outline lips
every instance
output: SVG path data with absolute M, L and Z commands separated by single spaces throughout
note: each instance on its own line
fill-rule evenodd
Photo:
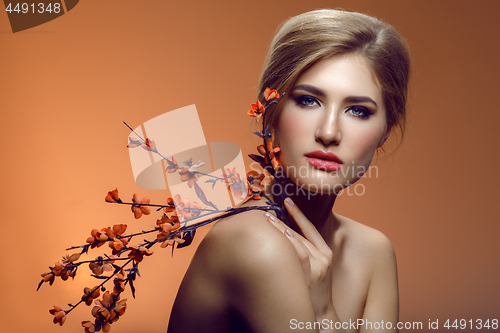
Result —
M 326 152 L 318 150 L 305 154 L 307 160 L 309 164 L 317 168 L 322 169 L 329 171 L 335 171 L 341 168 L 343 164 L 342 160 L 336 155 L 330 152 Z

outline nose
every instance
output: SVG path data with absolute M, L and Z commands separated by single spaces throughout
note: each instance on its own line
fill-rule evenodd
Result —
M 334 145 L 339 145 L 341 138 L 341 134 L 338 113 L 332 108 L 331 110 L 327 110 L 322 117 L 319 118 L 319 122 L 315 134 L 315 140 L 325 146 Z

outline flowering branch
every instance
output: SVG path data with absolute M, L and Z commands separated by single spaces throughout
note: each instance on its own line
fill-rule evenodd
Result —
M 127 307 L 126 300 L 120 298 L 127 284 L 135 298 L 134 280 L 139 276 L 139 265 L 145 257 L 153 255 L 151 248 L 157 244 L 162 248 L 172 245 L 172 250 L 188 246 L 192 243 L 197 229 L 221 219 L 252 210 L 275 211 L 279 217 L 288 223 L 288 218 L 284 205 L 284 194 L 275 198 L 277 203 L 264 192 L 264 175 L 251 170 L 243 180 L 235 168 L 229 169 L 220 177 L 198 171 L 205 162 L 193 163 L 192 158 L 184 162 L 182 168 L 174 156 L 169 159 L 158 151 L 155 141 L 148 138 L 143 138 L 124 122 L 124 124 L 139 138 L 129 137 L 128 148 L 140 147 L 162 157 L 168 167 L 164 170 L 168 173 L 178 172 L 181 180 L 187 182 L 188 188 L 193 188 L 196 195 L 205 207 L 177 194 L 172 198 L 168 198 L 166 204 L 153 204 L 148 197 L 141 198 L 135 193 L 131 202 L 125 202 L 120 197 L 117 189 L 108 192 L 105 198 L 106 202 L 130 206 L 136 220 L 151 213 L 151 208 L 164 211 L 161 218 L 157 219 L 155 229 L 126 234 L 127 224 L 118 224 L 100 229 L 93 229 L 83 245 L 69 247 L 67 250 L 79 249 L 80 252 L 66 256 L 43 274 L 37 290 L 47 281 L 51 286 L 58 276 L 64 281 L 75 278 L 78 268 L 84 264 L 88 264 L 92 277 L 102 281 L 93 288 L 86 287 L 80 300 L 75 304 L 68 304 L 69 309 L 65 310 L 55 305 L 49 312 L 54 316 L 53 322 L 62 326 L 67 315 L 75 308 L 84 302 L 88 307 L 94 302 L 95 306 L 91 310 L 94 321 L 83 321 L 82 326 L 86 332 L 109 332 L 112 323 L 116 322 L 124 313 Z M 263 120 L 262 132 L 255 134 L 263 138 L 264 145 L 258 147 L 259 153 L 265 157 L 254 155 L 249 156 L 256 161 L 275 178 L 279 186 L 286 186 L 286 179 L 277 175 L 280 165 L 278 158 L 280 148 L 272 146 L 272 136 L 269 125 L 265 126 L 265 110 L 271 105 L 278 102 L 280 97 L 276 90 L 266 89 L 264 96 L 267 104 L 263 106 L 258 100 L 247 114 Z M 243 202 L 250 199 L 266 199 L 267 206 L 252 206 L 221 209 L 211 202 L 197 182 L 199 176 L 211 177 L 204 183 L 212 183 L 212 189 L 219 182 L 225 182 L 232 195 Z M 101 247 L 107 243 L 111 251 L 112 255 L 99 256 L 92 260 L 80 260 L 81 255 L 88 254 L 89 250 Z M 137 245 L 131 245 L 131 241 L 138 236 L 146 235 L 156 233 L 155 239 L 145 239 Z M 105 285 L 113 280 L 112 292 L 107 291 Z M 118 260 L 125 263 L 117 265 Z M 111 275 L 102 275 L 109 271 Z

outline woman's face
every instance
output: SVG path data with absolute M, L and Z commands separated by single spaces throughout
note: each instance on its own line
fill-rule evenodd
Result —
M 275 144 L 281 148 L 280 160 L 289 178 L 298 185 L 310 191 L 324 194 L 337 192 L 358 180 L 368 169 L 376 149 L 386 140 L 386 114 L 381 91 L 369 66 L 361 55 L 340 55 L 325 59 L 315 64 L 301 75 L 285 101 L 276 128 Z

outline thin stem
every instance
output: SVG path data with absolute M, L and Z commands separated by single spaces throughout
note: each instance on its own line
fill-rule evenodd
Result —
M 260 195 L 266 198 L 269 202 L 274 203 L 274 201 L 268 196 L 263 192 L 261 191 L 260 190 L 259 195 Z
M 136 132 L 124 121 L 122 122 L 135 134 L 136 134 L 143 143 L 145 142 L 145 139 L 144 139 Z M 157 153 L 159 155 L 164 159 L 168 159 L 163 155 L 156 149 L 154 151 L 150 150 L 148 150 L 154 153 Z
M 136 132 L 124 121 L 123 122 L 132 132 L 138 136 L 140 140 L 144 143 L 146 141 Z

